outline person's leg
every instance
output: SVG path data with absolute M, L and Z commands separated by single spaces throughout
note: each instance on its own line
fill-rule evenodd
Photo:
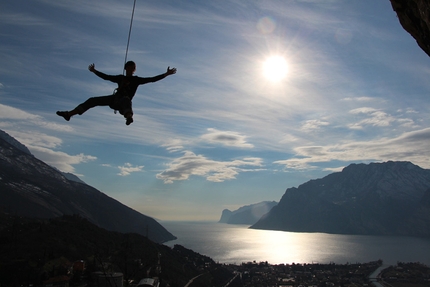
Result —
M 134 119 L 133 121 L 133 112 L 131 112 L 133 111 L 129 112 L 123 116 L 126 118 L 126 125 L 131 125 L 129 124 L 133 123 Z
M 119 108 L 120 114 L 122 114 L 126 119 L 126 125 L 130 125 L 133 121 L 133 115 L 132 104 L 131 100 L 127 97 L 125 97 L 121 99 L 120 106 L 120 110 Z
M 133 121 L 133 110 L 131 100 L 129 100 L 125 106 L 123 110 L 124 118 L 126 119 L 125 123 L 127 126 L 131 124 Z
M 57 111 L 56 114 L 63 117 L 66 121 L 69 121 L 71 117 L 77 114 L 81 115 L 87 111 L 87 110 L 96 106 L 109 106 L 112 101 L 114 96 L 110 95 L 108 96 L 92 97 L 88 99 L 83 103 L 82 103 L 72 110 L 70 111 Z

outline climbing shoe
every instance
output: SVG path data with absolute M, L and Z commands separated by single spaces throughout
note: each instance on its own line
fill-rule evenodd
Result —
M 57 115 L 62 117 L 67 121 L 69 121 L 71 117 L 69 114 L 69 112 L 65 111 L 57 111 L 56 113 Z

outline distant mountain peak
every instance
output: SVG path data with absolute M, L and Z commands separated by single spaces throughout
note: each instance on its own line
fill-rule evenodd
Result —
M 359 164 L 352 164 L 344 168 L 341 173 L 351 180 L 355 179 L 356 185 L 362 185 L 366 190 L 370 188 L 377 192 L 379 196 L 414 201 L 418 200 L 423 196 L 424 192 L 430 185 L 428 178 L 427 178 L 429 171 L 422 168 L 408 161 L 389 161 L 381 163 Z
M 346 167 L 340 172 L 330 174 L 323 178 L 308 181 L 297 188 L 288 188 L 277 205 L 263 218 L 258 221 L 252 228 L 307 232 L 317 232 L 359 234 L 381 234 L 430 236 L 430 170 L 424 169 L 409 162 L 399 162 L 389 161 L 381 163 L 359 164 L 352 164 Z
M 219 221 L 220 223 L 237 224 L 247 224 L 251 225 L 258 221 L 261 217 L 270 211 L 278 202 L 272 201 L 265 201 L 259 203 L 243 206 L 238 209 L 234 211 L 231 211 L 227 209 L 223 209 L 221 217 Z

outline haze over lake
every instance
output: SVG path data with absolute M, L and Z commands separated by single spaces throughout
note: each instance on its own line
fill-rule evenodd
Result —
M 382 259 L 385 264 L 395 264 L 399 262 L 420 262 L 430 266 L 430 238 L 421 238 L 401 236 L 380 236 L 346 235 L 319 233 L 302 233 L 249 229 L 247 225 L 232 225 L 213 222 L 184 222 L 164 221 L 160 223 L 179 239 L 164 244 L 170 246 L 178 244 L 210 257 L 219 263 L 239 263 L 253 261 L 267 261 L 271 264 L 312 263 L 328 263 L 332 262 L 338 264 L 354 263 L 358 262 L 363 263 Z

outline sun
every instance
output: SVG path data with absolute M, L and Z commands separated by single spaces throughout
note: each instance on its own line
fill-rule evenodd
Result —
M 265 77 L 269 80 L 273 82 L 278 82 L 282 80 L 287 76 L 288 72 L 288 65 L 284 57 L 280 56 L 272 56 L 268 58 L 264 61 L 263 68 L 263 73 Z

